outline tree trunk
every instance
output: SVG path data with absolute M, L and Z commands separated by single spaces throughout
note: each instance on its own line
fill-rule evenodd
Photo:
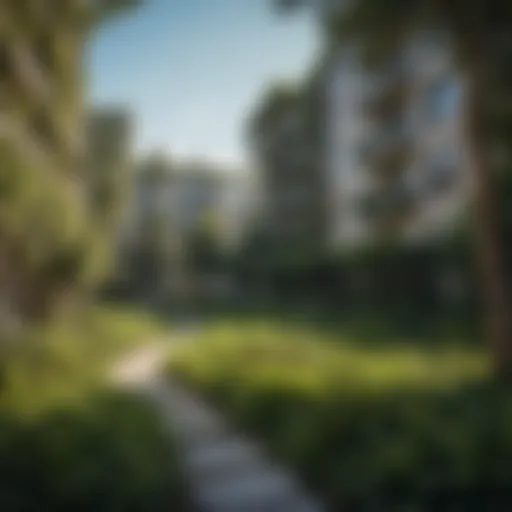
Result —
M 492 161 L 493 140 L 489 117 L 488 101 L 492 96 L 492 87 L 489 83 L 489 75 L 486 65 L 485 53 L 480 45 L 478 49 L 471 52 L 471 61 L 468 66 L 465 113 L 466 117 L 467 141 L 470 153 L 469 158 L 475 181 L 475 195 L 474 222 L 476 249 L 482 282 L 482 293 L 487 341 L 490 347 L 495 372 L 498 377 L 512 380 L 512 323 L 509 292 L 508 287 L 500 213 L 499 196 L 497 188 L 497 173 Z

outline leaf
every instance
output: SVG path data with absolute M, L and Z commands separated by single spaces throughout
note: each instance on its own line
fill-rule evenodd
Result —
M 369 64 L 378 63 L 396 53 L 410 33 L 420 23 L 422 14 L 426 12 L 426 7 L 430 3 L 426 0 L 388 0 L 384 2 L 380 0 L 354 0 L 346 4 L 346 8 L 339 11 L 339 15 L 330 17 L 327 23 L 327 29 L 336 40 L 343 42 L 356 42 L 361 45 L 364 60 Z

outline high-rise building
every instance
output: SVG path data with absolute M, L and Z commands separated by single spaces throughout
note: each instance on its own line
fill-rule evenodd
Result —
M 326 100 L 328 107 L 326 111 L 326 147 L 325 170 L 329 193 L 327 199 L 329 226 L 328 241 L 330 246 L 360 244 L 368 235 L 366 222 L 360 211 L 360 203 L 369 186 L 369 176 L 363 168 L 361 149 L 361 143 L 368 133 L 364 110 L 362 106 L 366 81 L 365 72 L 359 59 L 356 46 L 332 49 L 327 60 L 328 71 L 325 75 L 326 85 Z
M 224 251 L 232 253 L 238 249 L 248 229 L 252 227 L 257 211 L 258 190 L 254 175 L 240 170 L 234 170 L 225 174 L 223 178 L 217 213 L 221 246 Z
M 436 33 L 417 33 L 389 60 L 371 71 L 364 67 L 358 46 L 342 46 L 332 50 L 327 77 L 327 173 L 329 177 L 331 242 L 340 247 L 369 242 L 380 236 L 389 236 L 412 240 L 423 240 L 446 232 L 463 213 L 471 195 L 472 185 L 462 127 L 462 78 L 457 74 L 443 35 Z
M 153 156 L 140 163 L 136 174 L 129 216 L 126 224 L 132 240 L 136 240 L 148 234 L 148 225 L 160 224 L 162 232 L 167 233 L 169 240 L 176 249 L 186 250 L 187 243 L 205 226 L 212 228 L 221 249 L 231 250 L 237 243 L 254 208 L 254 187 L 249 176 L 237 171 L 229 172 L 209 162 L 195 160 L 176 162 L 171 162 L 163 156 Z
M 324 243 L 326 224 L 326 185 L 323 171 L 325 134 L 324 125 L 325 114 L 323 69 L 321 65 L 302 88 L 277 86 L 269 91 L 251 121 L 249 135 L 256 166 L 260 173 L 263 198 L 263 223 L 270 242 L 278 251 L 282 249 L 305 253 L 312 249 L 316 249 Z
M 221 176 L 209 163 L 198 161 L 190 161 L 180 163 L 174 166 L 172 178 L 172 215 L 176 226 L 182 238 L 187 239 L 204 221 L 212 220 L 217 210 L 222 188 Z
M 412 142 L 412 152 L 407 177 L 416 195 L 416 205 L 413 216 L 406 230 L 407 237 L 420 238 L 437 235 L 448 229 L 465 213 L 474 188 L 473 175 L 470 171 L 470 158 L 463 127 L 463 104 L 462 99 L 464 84 L 463 77 L 457 72 L 444 35 L 435 33 L 429 34 L 418 34 L 411 42 L 407 52 L 408 85 L 407 110 L 410 125 L 408 129 Z
M 155 154 L 147 157 L 138 163 L 134 177 L 125 224 L 124 236 L 126 252 L 130 262 L 130 271 L 139 286 L 146 289 L 152 296 L 156 296 L 160 293 L 165 293 L 173 276 L 177 271 L 181 250 L 179 236 L 174 222 L 173 211 L 172 164 L 165 155 Z

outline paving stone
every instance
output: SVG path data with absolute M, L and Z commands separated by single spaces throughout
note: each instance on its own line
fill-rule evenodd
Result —
M 227 438 L 221 441 L 215 440 L 208 444 L 201 444 L 196 447 L 189 450 L 186 456 L 186 463 L 189 470 L 195 473 L 213 472 L 227 468 L 238 469 L 248 467 L 257 467 L 261 462 L 261 456 L 256 448 L 248 443 L 235 439 Z

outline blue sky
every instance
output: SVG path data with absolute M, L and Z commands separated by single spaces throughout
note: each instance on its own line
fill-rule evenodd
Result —
M 91 46 L 90 59 L 91 72 L 90 81 L 91 94 L 93 103 L 127 103 L 134 112 L 137 124 L 136 143 L 138 151 L 163 150 L 178 156 L 201 156 L 224 162 L 242 162 L 245 156 L 242 128 L 244 120 L 266 85 L 275 78 L 298 78 L 309 66 L 317 44 L 314 22 L 305 15 L 282 18 L 270 10 L 270 0 L 145 0 L 145 5 L 137 12 L 114 22 L 102 29 Z

